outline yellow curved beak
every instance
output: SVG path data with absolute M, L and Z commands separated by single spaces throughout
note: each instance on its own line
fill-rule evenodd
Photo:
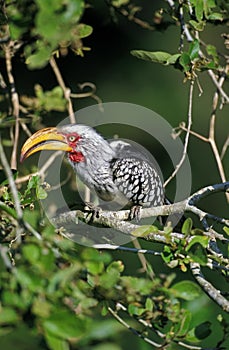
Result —
M 25 159 L 29 157 L 31 155 L 39 151 L 46 150 L 59 150 L 67 152 L 72 150 L 72 148 L 66 143 L 65 138 L 57 129 L 56 127 L 49 127 L 38 131 L 31 136 L 24 144 L 21 151 L 21 156 L 20 160 L 21 162 Z

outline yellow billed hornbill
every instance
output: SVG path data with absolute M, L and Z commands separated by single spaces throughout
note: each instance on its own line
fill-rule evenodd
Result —
M 138 151 L 132 149 L 131 145 L 122 141 L 114 141 L 109 143 L 92 128 L 88 126 L 77 124 L 71 124 L 58 127 L 51 127 L 40 130 L 31 136 L 25 143 L 22 148 L 21 155 L 21 161 L 40 150 L 60 150 L 65 151 L 69 162 L 77 174 L 81 179 L 90 189 L 94 189 L 100 198 L 106 201 L 110 201 L 123 196 L 132 206 L 158 206 L 164 204 L 164 194 L 163 185 L 159 175 L 154 165 L 149 163 L 145 155 Z

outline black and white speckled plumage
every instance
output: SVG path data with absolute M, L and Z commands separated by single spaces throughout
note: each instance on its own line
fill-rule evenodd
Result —
M 83 160 L 78 162 L 73 162 L 68 154 L 69 162 L 83 182 L 90 188 L 95 190 L 99 197 L 107 201 L 115 200 L 124 197 L 126 201 L 133 205 L 148 206 L 155 206 L 162 205 L 164 201 L 164 194 L 163 185 L 159 175 L 154 165 L 150 164 L 146 156 L 138 151 L 134 150 L 130 144 L 119 140 L 109 143 L 104 139 L 93 129 L 87 126 L 77 124 L 64 126 L 59 129 L 62 134 L 67 135 L 73 132 L 80 136 L 76 144 L 76 151 L 83 155 Z

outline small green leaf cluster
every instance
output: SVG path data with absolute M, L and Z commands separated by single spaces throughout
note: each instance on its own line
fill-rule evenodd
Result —
M 206 49 L 209 56 L 209 58 L 200 56 L 200 42 L 196 39 L 189 44 L 189 50 L 184 52 L 175 54 L 171 54 L 167 52 L 153 52 L 141 50 L 132 50 L 131 53 L 134 56 L 140 59 L 146 60 L 151 62 L 158 63 L 165 65 L 171 65 L 183 72 L 185 75 L 185 77 L 189 79 L 194 77 L 196 72 L 205 70 L 210 69 L 220 69 L 218 55 L 215 46 L 209 44 Z
M 184 2 L 182 3 L 184 14 L 181 14 L 180 7 L 176 5 L 179 2 L 174 2 L 174 6 L 168 11 L 159 11 L 155 13 L 160 13 L 160 24 L 166 23 L 165 14 L 169 14 L 172 21 L 170 25 L 175 22 L 176 25 L 181 27 L 180 46 L 178 52 L 173 54 L 163 51 L 132 50 L 131 54 L 137 58 L 156 63 L 159 63 L 166 66 L 170 65 L 184 73 L 186 79 L 194 79 L 199 71 L 211 69 L 221 72 L 222 68 L 219 63 L 219 56 L 216 47 L 213 45 L 206 45 L 201 47 L 201 41 L 199 37 L 197 38 L 195 31 L 199 32 L 204 30 L 207 24 L 216 24 L 228 20 L 228 6 L 223 1 L 219 4 L 214 0 L 192 0 L 189 2 Z M 187 39 L 187 44 L 189 47 L 184 49 L 184 39 Z M 186 31 L 187 38 L 184 36 Z
M 9 1 L 7 8 L 7 16 L 10 23 L 10 33 L 12 40 L 24 40 L 23 51 L 29 68 L 33 69 L 41 68 L 45 66 L 54 52 L 59 49 L 61 53 L 66 54 L 68 46 L 78 54 L 82 55 L 84 48 L 82 44 L 81 39 L 90 35 L 92 31 L 92 27 L 79 22 L 83 14 L 85 5 L 83 0 L 78 0 L 74 1 L 68 0 L 56 0 L 48 1 L 38 0 L 30 1 L 24 0 L 16 3 Z
M 204 30 L 205 26 L 206 25 L 208 21 L 223 21 L 226 17 L 226 12 L 222 10 L 222 7 L 217 7 L 216 1 L 214 0 L 207 1 L 201 0 L 192 0 L 190 1 L 194 9 L 194 11 L 195 19 L 191 19 L 189 22 L 194 28 L 195 30 L 200 31 Z
M 182 272 L 186 272 L 190 263 L 196 262 L 205 267 L 208 261 L 206 250 L 209 243 L 209 237 L 203 235 L 203 231 L 199 229 L 192 229 L 193 224 L 191 218 L 187 218 L 184 223 L 182 227 L 182 233 L 184 234 L 184 238 L 180 240 L 175 240 L 172 244 L 164 246 L 164 250 L 162 254 L 163 259 L 169 267 L 174 268 L 179 266 Z
M 53 111 L 55 111 L 62 112 L 66 110 L 66 100 L 64 97 L 63 90 L 58 86 L 54 87 L 52 90 L 44 91 L 41 85 L 37 84 L 34 87 L 35 95 L 34 97 L 30 96 L 22 96 L 21 98 L 21 102 L 28 108 L 33 111 L 35 110 L 37 114 L 41 114 L 44 111 L 48 112 Z

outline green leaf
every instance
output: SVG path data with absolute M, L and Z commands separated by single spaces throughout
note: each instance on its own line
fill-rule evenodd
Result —
M 51 350 L 70 350 L 69 345 L 67 341 L 59 338 L 59 337 L 54 336 L 50 333 L 46 331 L 45 334 L 45 338 L 48 345 Z
M 199 42 L 196 38 L 193 42 L 191 42 L 189 49 L 189 53 L 188 51 L 191 60 L 193 60 L 199 57 L 199 53 L 200 47 Z
M 187 52 L 183 52 L 180 57 L 179 60 L 180 65 L 183 67 L 184 72 L 186 72 L 190 70 L 191 66 L 191 61 L 190 56 Z
M 198 23 L 199 22 L 203 19 L 204 7 L 204 0 L 196 0 L 195 13 Z
M 184 309 L 182 313 L 182 318 L 178 326 L 179 327 L 176 332 L 176 337 L 182 337 L 182 338 L 188 333 L 190 326 L 191 321 L 192 319 L 192 315 L 191 311 L 187 310 Z
M 190 235 L 191 233 L 192 228 L 193 224 L 192 220 L 191 218 L 187 218 L 183 224 L 182 227 L 182 233 L 186 235 Z
M 87 24 L 79 23 L 81 24 L 77 25 L 77 28 L 78 34 L 81 39 L 87 37 L 92 34 L 93 30 L 93 28 L 89 25 L 85 25 Z
M 167 65 L 171 64 L 172 65 L 176 63 L 178 59 L 181 55 L 182 54 L 173 54 L 175 55 L 171 55 L 167 60 L 166 64 L 169 64 Z
M 14 309 L 6 307 L 2 308 L 1 306 L 0 317 L 0 325 L 5 325 L 14 324 L 18 322 L 19 321 L 19 317 L 17 313 L 14 310 Z
M 204 248 L 207 248 L 209 241 L 209 237 L 205 236 L 194 236 L 186 247 L 186 249 L 184 250 L 188 251 L 190 250 L 192 246 L 198 243 Z
M 174 260 L 174 255 L 169 246 L 165 245 L 164 248 L 163 252 L 162 253 L 162 257 L 166 264 L 167 262 L 167 264 Z
M 214 45 L 210 45 L 210 44 L 206 46 L 206 48 L 208 55 L 212 56 L 215 63 L 218 63 L 219 59 L 216 47 Z
M 196 337 L 195 332 L 195 328 L 191 328 L 193 329 L 189 330 L 185 337 L 185 340 L 191 343 L 198 343 L 200 340 Z
M 226 234 L 229 235 L 229 227 L 224 226 L 223 229 Z
M 189 22 L 191 26 L 192 25 L 195 30 L 199 31 L 203 31 L 205 27 L 206 23 L 205 21 L 198 22 L 194 20 L 190 20 Z
M 31 263 L 33 264 L 33 263 L 37 262 L 40 257 L 41 252 L 39 247 L 37 245 L 33 244 L 28 244 L 22 247 L 24 257 Z
M 152 312 L 153 311 L 154 303 L 151 298 L 148 297 L 146 300 L 145 305 L 146 310 Z
M 119 8 L 120 7 L 128 4 L 129 2 L 129 0 L 112 0 L 112 6 Z
M 25 209 L 23 212 L 23 219 L 27 222 L 33 227 L 37 227 L 37 225 L 40 219 L 40 213 L 37 211 L 32 211 L 29 209 Z
M 134 236 L 138 237 L 142 237 L 146 236 L 151 233 L 156 233 L 158 232 L 158 228 L 156 226 L 150 225 L 142 225 L 139 227 L 131 233 Z
M 195 328 L 195 336 L 199 339 L 201 340 L 207 338 L 211 333 L 211 328 L 210 330 L 211 324 L 211 322 L 207 321 L 199 325 Z
M 129 304 L 128 307 L 128 311 L 130 315 L 135 315 L 139 316 L 143 314 L 145 311 L 145 309 L 134 304 Z
M 171 291 L 174 293 L 175 297 L 190 301 L 190 300 L 194 300 L 195 298 L 199 297 L 201 290 L 199 286 L 193 282 L 189 281 L 182 281 L 175 284 L 171 287 Z
M 216 20 L 220 21 L 223 21 L 224 17 L 223 14 L 219 13 L 213 13 L 209 14 L 207 18 L 209 19 L 207 20 L 218 21 Z
M 42 47 L 37 49 L 36 53 L 33 54 L 27 57 L 26 61 L 26 65 L 27 63 L 29 69 L 40 69 L 44 67 L 48 62 L 52 54 L 53 50 L 53 48 L 51 47 Z
M 111 273 L 115 270 L 116 270 L 120 273 L 123 272 L 125 266 L 124 265 L 122 261 L 120 260 L 116 261 L 115 261 L 110 264 L 107 268 L 107 272 L 110 273 Z
M 38 186 L 36 189 L 36 193 L 37 199 L 42 200 L 46 198 L 47 198 L 47 193 L 43 187 L 42 186 Z
M 88 272 L 94 275 L 100 274 L 102 273 L 104 269 L 104 265 L 103 262 L 92 261 L 89 261 L 85 262 L 85 264 L 87 268 Z
M 170 64 L 174 64 L 178 58 L 179 58 L 180 54 L 172 55 L 166 52 L 162 52 L 158 51 L 159 52 L 153 52 L 141 50 L 132 50 L 131 53 L 134 56 L 140 59 L 141 59 L 152 62 L 159 63 L 166 65 Z
M 40 298 L 38 298 L 34 300 L 32 308 L 33 314 L 42 318 L 48 318 L 50 315 L 52 307 L 51 304 L 44 299 Z
M 54 314 L 53 314 L 47 319 L 43 322 L 43 326 L 44 330 L 53 336 L 58 338 L 67 340 L 73 338 L 79 338 L 83 337 L 86 332 L 86 322 L 81 319 L 77 318 L 75 314 L 69 311 L 64 311 L 60 310 L 60 311 Z
M 198 243 L 196 243 L 192 245 L 192 246 L 189 250 L 189 255 L 192 259 L 194 261 L 204 266 L 207 264 L 208 260 L 205 248 L 203 248 L 202 244 Z

